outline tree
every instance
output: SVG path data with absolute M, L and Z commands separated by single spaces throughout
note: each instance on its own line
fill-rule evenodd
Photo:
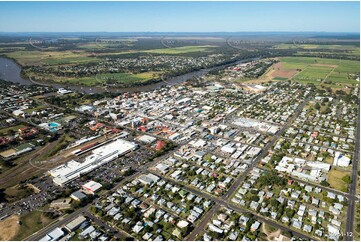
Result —
M 270 204 L 274 207 L 278 207 L 279 203 L 280 205 L 279 201 L 278 201 L 274 198 L 273 197 L 270 201 Z
M 314 107 L 316 108 L 314 109 L 320 110 L 321 107 L 319 103 L 317 102 Z
M 346 176 L 342 177 L 342 179 L 345 183 L 350 184 L 352 181 L 351 177 L 348 175 L 344 175 Z
M 323 180 L 323 182 L 322 180 L 320 184 L 323 186 L 329 187 L 327 186 L 331 185 L 325 180 Z

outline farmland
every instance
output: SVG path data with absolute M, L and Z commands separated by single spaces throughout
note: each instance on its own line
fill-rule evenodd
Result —
M 205 52 L 210 50 L 210 48 L 214 48 L 216 46 L 205 45 L 207 46 L 186 46 L 171 48 L 166 48 L 149 50 L 145 51 L 146 53 L 161 54 L 182 54 L 194 52 Z
M 305 56 L 316 56 L 314 55 L 321 56 L 328 56 L 332 55 L 341 56 L 345 56 L 350 58 L 359 57 L 360 53 L 360 47 L 352 44 L 288 44 L 282 43 L 284 44 L 279 44 L 272 47 L 275 49 L 280 49 L 297 50 L 297 51 L 296 55 Z
M 319 83 L 328 84 L 332 84 L 333 86 L 340 85 L 350 85 L 359 83 L 356 79 L 359 75 L 359 61 L 344 60 L 332 59 L 314 58 L 306 57 L 284 57 L 279 59 L 281 64 L 282 65 L 278 64 L 278 70 L 272 73 L 275 80 L 281 80 L 278 78 L 285 78 L 285 75 L 277 75 L 277 71 L 280 72 L 280 71 L 287 72 L 294 71 L 295 73 L 292 78 L 288 76 L 290 79 L 300 82 L 306 83 L 321 84 Z
M 35 50 L 33 51 L 17 51 L 6 54 L 7 56 L 16 60 L 19 64 L 23 66 L 42 65 L 49 65 L 72 64 L 76 64 L 94 62 L 99 61 L 93 57 L 88 57 L 89 53 L 80 51 L 74 52 L 76 51 L 43 51 Z

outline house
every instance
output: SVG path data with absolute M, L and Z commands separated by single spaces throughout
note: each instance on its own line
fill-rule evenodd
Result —
M 295 228 L 300 230 L 302 226 L 302 222 L 298 220 L 294 219 L 296 220 L 293 220 L 292 224 L 293 228 L 294 226 Z
M 250 204 L 250 207 L 251 209 L 256 211 L 258 208 L 259 207 L 259 203 L 254 201 L 253 200 Z
M 251 231 L 255 231 L 260 227 L 260 223 L 257 221 L 255 221 L 251 226 Z
M 143 226 L 142 222 L 138 221 L 134 227 L 133 226 L 132 231 L 136 233 L 137 235 L 142 229 L 143 231 L 144 226 Z
M 306 231 L 304 232 L 310 233 L 312 230 L 312 226 L 308 225 L 304 225 L 303 227 L 303 231 Z

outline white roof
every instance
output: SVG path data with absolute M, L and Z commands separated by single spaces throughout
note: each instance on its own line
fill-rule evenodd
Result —
M 89 181 L 89 182 L 83 185 L 82 187 L 86 189 L 90 190 L 94 192 L 100 189 L 102 186 L 101 184 L 94 181 Z
M 132 150 L 133 150 L 139 146 L 132 142 L 127 141 L 122 139 L 118 139 L 110 143 L 104 145 L 98 148 L 94 149 L 90 155 L 86 157 L 84 162 L 80 163 L 73 160 L 65 164 L 59 166 L 49 171 L 50 175 L 54 177 L 53 182 L 59 185 L 62 185 L 70 181 L 99 167 Z
M 52 241 L 57 240 L 63 236 L 64 236 L 64 232 L 59 228 L 58 227 L 56 228 L 52 231 L 47 234 L 50 238 L 51 236 L 51 239 Z

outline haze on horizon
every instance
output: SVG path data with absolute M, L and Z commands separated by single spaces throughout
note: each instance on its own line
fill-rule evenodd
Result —
M 355 32 L 359 33 L 360 25 L 360 4 L 357 0 L 353 2 L 0 2 L 0 32 L 7 32 L 264 32 Z

